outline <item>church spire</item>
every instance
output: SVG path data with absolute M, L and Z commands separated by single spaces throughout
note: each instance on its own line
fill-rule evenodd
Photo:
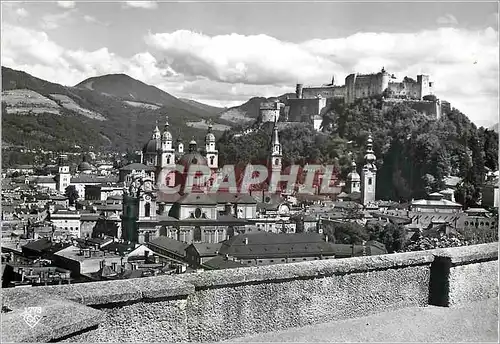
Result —
M 279 141 L 278 126 L 277 128 L 276 122 L 273 129 L 273 130 L 270 159 L 271 161 L 271 169 L 274 171 L 281 171 L 282 163 L 282 149 L 281 145 Z
M 159 139 L 160 137 L 160 131 L 158 125 L 158 120 L 155 120 L 155 127 L 153 131 L 152 139 Z
M 367 140 L 365 156 L 364 155 L 365 163 L 368 164 L 372 164 L 375 162 L 376 158 L 376 157 L 373 150 L 373 141 L 371 131 L 370 133 Z

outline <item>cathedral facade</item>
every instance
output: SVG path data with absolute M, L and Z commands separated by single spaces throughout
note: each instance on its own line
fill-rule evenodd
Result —
M 201 151 L 194 139 L 190 141 L 186 152 L 180 138 L 174 143 L 167 119 L 162 133 L 156 125 L 153 131 L 151 138 L 144 146 L 141 153 L 141 164 L 131 164 L 137 165 L 133 171 L 126 170 L 123 204 L 122 226 L 124 239 L 133 242 L 144 243 L 160 235 L 188 243 L 202 242 L 217 243 L 241 232 L 248 223 L 247 219 L 256 217 L 257 202 L 248 194 L 228 193 L 219 193 L 209 194 L 207 188 L 217 182 L 219 177 L 218 154 L 215 137 L 210 124 L 205 139 L 205 147 Z M 188 190 L 184 187 L 189 184 L 194 186 Z M 197 173 L 201 170 L 206 173 Z

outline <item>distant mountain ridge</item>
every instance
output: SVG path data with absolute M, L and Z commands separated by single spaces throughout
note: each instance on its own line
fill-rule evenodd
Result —
M 180 100 L 200 109 L 215 115 L 219 114 L 224 111 L 228 109 L 226 108 L 217 107 L 209 105 L 190 99 L 183 98 L 179 98 Z
M 210 117 L 223 128 L 232 123 L 218 118 L 214 109 L 207 105 L 207 111 L 199 101 L 196 106 L 192 103 L 181 100 L 153 86 L 148 85 L 123 74 L 114 74 L 86 79 L 74 87 L 64 86 L 41 79 L 24 72 L 2 66 L 2 88 L 3 92 L 2 105 L 3 142 L 15 146 L 35 147 L 51 149 L 63 149 L 77 145 L 84 147 L 91 145 L 95 147 L 106 147 L 122 150 L 131 150 L 140 148 L 150 137 L 155 124 L 163 126 L 165 116 L 168 114 L 172 135 L 188 140 L 193 137 L 202 141 L 207 129 L 202 126 L 191 125 L 198 122 L 203 123 Z
M 111 95 L 125 100 L 134 101 L 139 101 L 152 104 L 173 107 L 185 110 L 202 117 L 212 116 L 212 112 L 206 111 L 200 106 L 195 106 L 188 102 L 181 100 L 158 88 L 144 83 L 125 74 L 109 74 L 101 76 L 88 78 L 74 86 L 76 88 L 84 88 L 102 93 L 107 95 Z

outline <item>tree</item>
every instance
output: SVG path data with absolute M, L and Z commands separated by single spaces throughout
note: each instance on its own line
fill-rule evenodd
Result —
M 352 244 L 361 245 L 365 241 L 369 240 L 369 234 L 364 227 L 358 224 L 353 222 L 349 222 L 337 223 L 327 222 L 324 227 L 324 232 L 329 238 L 333 238 L 335 243 L 344 244 Z
M 366 229 L 370 236 L 370 240 L 374 240 L 383 243 L 386 247 L 388 253 L 400 252 L 404 249 L 406 241 L 406 231 L 404 227 L 396 224 L 392 223 L 388 223 L 384 226 L 379 223 L 371 223 L 367 224 Z
M 65 192 L 65 196 L 68 198 L 70 206 L 71 205 L 75 205 L 76 200 L 79 198 L 79 194 L 74 185 L 70 185 L 66 187 Z
M 455 192 L 455 197 L 456 201 L 464 206 L 464 209 L 467 209 L 471 207 L 475 207 L 479 205 L 480 192 L 480 188 L 467 181 L 463 181 L 457 188 Z

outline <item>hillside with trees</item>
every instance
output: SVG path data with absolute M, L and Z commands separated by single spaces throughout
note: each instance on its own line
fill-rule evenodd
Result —
M 70 109 L 61 106 L 59 115 L 51 113 L 37 113 L 30 111 L 23 113 L 9 112 L 4 101 L 2 104 L 2 140 L 4 144 L 24 147 L 28 149 L 39 148 L 56 151 L 69 149 L 75 145 L 85 148 L 92 146 L 96 149 L 105 149 L 122 151 L 138 149 L 149 139 L 156 120 L 161 128 L 163 126 L 165 115 L 168 115 L 173 135 L 177 138 L 180 134 L 186 142 L 194 137 L 198 140 L 203 140 L 206 130 L 188 126 L 187 121 L 195 122 L 211 118 L 218 124 L 231 124 L 216 118 L 213 111 L 206 111 L 200 105 L 195 106 L 185 101 L 180 100 L 165 92 L 124 75 L 113 75 L 89 79 L 77 87 L 64 86 L 37 78 L 24 72 L 2 67 L 2 90 L 31 90 L 43 97 L 57 101 L 56 95 L 67 96 L 81 108 L 98 113 L 104 117 L 103 121 L 85 117 Z M 154 107 L 141 107 L 131 103 L 132 98 L 136 102 L 154 102 Z M 214 132 L 218 137 L 222 132 Z M 83 87 L 90 83 L 91 87 Z M 127 98 L 126 89 L 130 93 Z
M 382 100 L 379 96 L 360 100 L 347 106 L 335 106 L 325 116 L 325 121 L 329 122 L 324 132 L 315 132 L 311 125 L 288 126 L 280 131 L 280 140 L 282 144 L 284 157 L 284 165 L 311 163 L 333 164 L 338 167 L 341 177 L 345 178 L 350 169 L 351 156 L 356 162 L 358 167 L 362 166 L 366 140 L 370 132 L 372 133 L 378 169 L 377 182 L 377 198 L 404 202 L 416 198 L 425 197 L 430 191 L 444 189 L 444 178 L 449 175 L 460 176 L 464 181 L 457 194 L 457 201 L 463 201 L 460 195 L 466 195 L 468 207 L 474 205 L 478 200 L 481 185 L 487 168 L 494 170 L 498 170 L 498 133 L 482 127 L 478 128 L 462 113 L 457 109 L 453 109 L 436 120 L 417 112 L 404 104 L 398 104 L 385 111 L 382 110 Z M 261 163 L 267 160 L 272 131 L 270 124 L 264 124 L 261 129 L 238 137 L 236 128 L 224 133 L 218 142 L 221 163 Z

